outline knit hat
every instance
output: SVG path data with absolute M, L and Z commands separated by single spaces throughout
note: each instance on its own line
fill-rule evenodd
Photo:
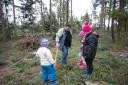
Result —
M 40 41 L 40 45 L 44 47 L 48 47 L 48 45 L 49 43 L 47 38 L 41 38 Z
M 92 29 L 89 23 L 87 21 L 82 28 L 82 31 L 87 34 L 91 32 L 92 30 Z

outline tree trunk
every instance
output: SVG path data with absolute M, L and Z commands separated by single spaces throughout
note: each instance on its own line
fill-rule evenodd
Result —
M 115 29 L 114 23 L 114 19 L 112 18 L 111 31 L 111 35 L 113 43 L 115 42 L 115 36 L 114 27 Z
M 115 36 L 114 27 L 115 29 L 114 22 L 114 18 L 112 18 L 111 29 L 111 35 L 113 43 L 115 43 Z M 116 4 L 116 0 L 114 0 L 113 3 L 113 10 L 115 10 Z
M 4 23 L 4 19 L 3 6 L 3 1 L 1 0 L 0 3 L 0 33 L 3 33 Z
M 51 16 L 52 8 L 52 4 L 51 0 L 50 0 L 49 9 L 50 16 L 49 17 L 49 21 L 50 25 L 49 23 L 50 27 L 49 25 L 50 32 L 52 35 L 51 23 Z
M 104 4 L 105 0 L 101 0 L 101 9 L 100 22 L 100 28 L 103 28 L 104 24 L 103 26 L 104 18 Z
M 110 0 L 109 8 L 110 6 L 109 13 L 108 24 L 108 32 L 110 28 L 110 19 L 111 21 L 110 15 L 112 4 L 112 0 Z
M 65 23 L 65 0 L 63 0 L 63 8 L 62 6 L 63 10 L 62 8 L 63 14 L 62 13 L 63 18 L 63 26 Z
M 15 11 L 15 4 L 14 0 L 12 0 L 13 4 L 13 15 L 14 23 L 14 27 L 15 29 L 16 22 Z
M 106 0 L 104 2 L 104 12 L 103 25 L 103 26 L 106 31 L 106 24 L 105 26 L 106 20 L 105 22 L 106 18 L 106 15 L 105 15 L 107 7 L 106 9 L 107 2 L 106 4 Z
M 40 1 L 40 5 L 41 17 L 41 25 L 44 30 L 44 16 L 42 8 L 44 9 L 44 5 L 42 1 L 43 0 Z
M 14 29 L 13 28 L 14 31 L 15 32 L 16 29 L 16 22 L 15 9 L 15 4 L 14 0 L 12 0 L 13 4 L 12 2 L 13 8 L 13 17 Z M 15 35 L 15 33 L 14 32 L 14 35 Z
M 8 13 L 8 5 L 7 4 L 9 3 L 5 3 L 5 21 L 6 25 L 5 23 L 4 33 L 4 37 L 6 40 L 10 40 L 11 38 L 11 32 L 9 28 Z
M 71 1 L 71 28 L 73 25 L 73 20 L 72 9 L 72 0 Z
M 117 40 L 116 45 L 118 49 L 124 48 L 125 43 L 124 40 L 125 42 L 125 37 L 124 24 L 125 20 L 121 18 L 119 18 L 118 22 L 118 26 L 116 40 Z M 125 1 L 126 0 L 120 0 L 119 3 L 120 1 L 119 6 L 119 12 L 120 12 L 124 13 Z
M 62 0 L 60 0 L 60 4 L 59 13 L 60 13 L 59 18 L 59 23 L 61 27 L 62 23 Z
M 67 0 L 66 7 L 66 23 L 68 23 L 69 15 L 69 0 Z

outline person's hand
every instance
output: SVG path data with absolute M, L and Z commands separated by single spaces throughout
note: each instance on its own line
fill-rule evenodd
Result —
M 56 47 L 59 48 L 60 46 L 60 44 L 58 43 L 56 43 Z
M 54 65 L 55 69 L 56 67 L 56 62 Z

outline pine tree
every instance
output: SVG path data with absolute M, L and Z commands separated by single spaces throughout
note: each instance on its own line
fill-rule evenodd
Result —
M 86 14 L 82 17 L 82 21 L 85 22 L 86 21 L 90 22 L 90 18 L 88 13 L 86 11 Z
M 20 0 L 21 5 L 22 5 L 20 9 L 21 9 L 21 11 L 23 19 L 23 23 L 22 23 L 24 28 L 23 31 L 25 31 L 25 29 L 30 29 L 32 33 L 34 31 L 33 28 L 34 22 L 36 17 L 35 16 L 34 7 L 33 9 L 33 4 L 35 4 L 35 1 L 33 0 Z

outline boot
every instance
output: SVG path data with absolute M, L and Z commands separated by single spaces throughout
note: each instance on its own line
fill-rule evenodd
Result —
M 48 82 L 47 81 L 43 81 L 43 84 L 41 85 L 48 85 Z
M 82 66 L 83 64 L 83 60 L 80 60 L 80 64 L 78 65 Z
M 57 85 L 56 81 L 51 81 L 50 80 L 49 85 Z

